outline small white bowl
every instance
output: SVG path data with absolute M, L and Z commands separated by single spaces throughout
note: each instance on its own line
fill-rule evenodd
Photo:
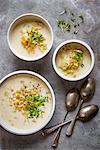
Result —
M 92 50 L 89 45 L 82 41 L 74 39 L 70 40 L 68 40 L 62 43 L 58 46 L 54 52 L 52 62 L 53 62 L 53 66 L 56 73 L 62 78 L 69 81 L 77 81 L 82 79 L 89 75 L 92 70 L 94 66 L 94 61 L 95 63 L 94 58 L 94 54 Z M 69 44 L 70 43 L 77 43 L 85 47 L 89 53 L 91 57 L 91 64 L 88 71 L 84 74 L 78 77 L 75 77 L 75 78 L 62 75 L 62 74 L 58 69 L 56 63 L 56 57 L 58 52 L 60 48 L 67 44 Z
M 51 86 L 47 80 L 45 78 L 38 74 L 34 72 L 25 70 L 20 70 L 22 71 L 17 71 L 10 73 L 0 80 L 0 85 L 4 82 L 9 78 L 15 75 L 22 74 L 26 74 L 34 76 L 38 78 L 44 82 L 50 91 L 52 98 L 52 107 L 50 113 L 47 118 L 43 123 L 44 124 L 39 124 L 41 125 L 35 128 L 34 127 L 30 129 L 23 129 L 25 130 L 15 128 L 9 125 L 1 118 L 0 119 L 0 124 L 3 128 L 12 133 L 18 135 L 27 135 L 35 133 L 39 131 L 47 125 L 51 119 L 54 113 L 55 107 L 55 95 L 53 90 Z
M 30 13 L 25 14 L 21 15 L 14 20 L 10 25 L 8 29 L 7 36 L 8 45 L 9 45 L 11 51 L 12 51 L 14 55 L 23 60 L 30 61 L 34 61 L 38 60 L 42 58 L 46 55 L 47 55 L 49 51 L 50 51 L 53 44 L 53 31 L 51 26 L 48 21 L 41 16 L 36 14 Z M 39 21 L 43 23 L 47 28 L 48 32 L 49 30 L 50 36 L 50 43 L 47 50 L 41 55 L 36 57 L 30 56 L 31 57 L 26 57 L 23 55 L 18 53 L 12 45 L 11 40 L 11 36 L 13 29 L 23 21 L 24 21 L 26 20 Z

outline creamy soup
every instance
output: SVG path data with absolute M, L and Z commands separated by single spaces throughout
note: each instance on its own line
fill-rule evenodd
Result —
M 0 117 L 4 122 L 13 127 L 19 129 L 24 129 L 22 130 L 29 129 L 41 126 L 44 121 L 46 121 L 46 120 L 50 113 L 52 108 L 52 97 L 50 91 L 47 86 L 43 81 L 36 77 L 31 75 L 24 74 L 20 74 L 18 75 L 14 75 L 2 83 L 0 87 Z
M 13 28 L 13 29 L 11 33 L 11 43 L 14 50 L 16 54 L 17 54 L 26 58 L 35 58 L 43 55 L 47 52 L 49 47 L 50 47 L 51 41 L 51 36 L 50 31 L 47 26 L 43 23 L 38 21 L 33 21 L 25 20 L 20 22 Z
M 63 76 L 65 76 L 73 78 L 78 77 L 84 74 L 89 70 L 91 63 L 91 58 L 90 54 L 87 49 L 83 46 L 77 43 L 70 43 L 72 44 L 67 44 L 60 48 L 57 54 L 56 59 L 56 64 L 59 71 Z

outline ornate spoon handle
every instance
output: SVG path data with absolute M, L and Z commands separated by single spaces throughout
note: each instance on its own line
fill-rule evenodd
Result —
M 72 120 L 73 119 L 70 120 L 63 123 L 58 124 L 54 126 L 47 128 L 42 130 L 42 134 L 43 136 L 51 134 L 53 132 L 58 129 L 58 128 L 63 126 L 71 122 Z
M 79 105 L 75 115 L 73 119 L 69 125 L 66 132 L 66 136 L 71 136 L 74 128 L 77 117 L 81 107 L 83 103 L 83 101 L 82 99 Z
M 62 127 L 63 126 L 59 127 L 54 138 L 53 142 L 52 147 L 56 148 L 58 145 L 61 132 L 62 128 Z M 68 111 L 67 111 L 62 122 L 63 124 L 65 120 L 68 113 Z

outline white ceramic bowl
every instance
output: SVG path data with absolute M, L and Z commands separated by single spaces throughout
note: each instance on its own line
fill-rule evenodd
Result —
M 92 70 L 94 66 L 94 54 L 92 50 L 89 45 L 84 42 L 79 40 L 74 39 L 72 40 L 68 40 L 62 43 L 58 46 L 54 52 L 52 62 L 53 62 L 53 66 L 56 73 L 62 78 L 69 81 L 77 81 L 82 79 L 89 75 Z M 77 43 L 85 47 L 89 53 L 91 57 L 91 64 L 88 71 L 84 74 L 78 77 L 72 78 L 74 77 L 69 77 L 62 75 L 60 71 L 58 69 L 56 63 L 56 57 L 58 52 L 60 48 L 69 43 Z
M 39 131 L 46 126 L 51 119 L 54 113 L 55 107 L 55 97 L 54 92 L 51 86 L 47 80 L 43 77 L 40 75 L 36 73 L 31 71 L 22 70 L 20 71 L 16 71 L 11 73 L 7 75 L 2 79 L 0 81 L 0 86 L 4 81 L 5 83 L 5 80 L 15 75 L 20 74 L 27 74 L 32 75 L 38 78 L 44 82 L 47 86 L 51 93 L 52 99 L 52 108 L 50 113 L 46 120 L 43 124 L 39 124 L 41 125 L 39 126 L 34 129 L 35 128 L 29 129 L 24 129 L 26 130 L 18 129 L 17 129 L 9 125 L 1 118 L 0 119 L 0 125 L 5 129 L 10 132 L 14 134 L 21 135 L 27 135 L 35 133 Z
M 14 55 L 23 60 L 30 61 L 34 61 L 38 60 L 42 58 L 46 55 L 48 54 L 48 53 L 51 49 L 53 42 L 53 31 L 51 26 L 48 21 L 41 16 L 36 14 L 30 13 L 26 13 L 28 14 L 24 14 L 16 18 L 10 25 L 8 29 L 7 36 L 8 46 L 9 44 L 10 49 L 13 53 Z M 34 20 L 42 22 L 47 28 L 50 34 L 50 43 L 47 50 L 41 55 L 36 57 L 26 57 L 23 55 L 18 53 L 12 45 L 11 40 L 11 36 L 13 29 L 23 21 L 24 21 L 26 20 L 30 20 L 34 21 Z

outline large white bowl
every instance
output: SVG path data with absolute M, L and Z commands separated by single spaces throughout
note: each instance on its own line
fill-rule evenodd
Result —
M 24 14 L 17 17 L 10 25 L 8 29 L 7 36 L 8 46 L 9 44 L 10 49 L 13 53 L 14 55 L 23 60 L 30 61 L 35 61 L 40 59 L 47 55 L 49 51 L 50 51 L 53 44 L 53 31 L 51 26 L 48 21 L 41 16 L 36 14 L 30 13 L 26 13 L 28 14 Z M 11 34 L 14 28 L 15 27 L 19 24 L 21 24 L 19 23 L 25 20 L 28 20 L 26 19 L 34 21 L 35 20 L 36 20 L 41 22 L 47 27 L 50 34 L 51 38 L 50 44 L 48 48 L 42 55 L 35 57 L 28 57 L 28 58 L 22 55 L 21 55 L 17 52 L 16 52 L 14 47 L 12 46 L 11 41 Z
M 17 128 L 12 127 L 5 122 L 1 117 L 0 120 L 0 125 L 5 129 L 10 132 L 14 134 L 21 135 L 27 135 L 35 133 L 39 131 L 46 126 L 51 119 L 54 113 L 55 107 L 55 97 L 54 92 L 51 86 L 47 80 L 43 77 L 40 75 L 36 73 L 31 71 L 22 70 L 20 71 L 16 71 L 11 73 L 7 75 L 2 79 L 0 81 L 0 85 L 4 82 L 6 82 L 4 81 L 14 75 L 21 74 L 27 74 L 35 76 L 44 82 L 47 86 L 51 93 L 52 97 L 52 108 L 50 113 L 46 120 L 43 124 L 40 124 L 40 126 L 34 129 L 35 128 L 29 129 L 24 129 L 26 130 L 19 129 L 15 129 Z
M 88 44 L 82 41 L 74 39 L 70 40 L 68 40 L 62 43 L 58 46 L 54 52 L 52 62 L 53 62 L 53 66 L 56 73 L 62 78 L 69 81 L 77 81 L 82 79 L 89 75 L 92 70 L 94 66 L 94 61 L 95 63 L 94 58 L 94 54 L 92 50 Z M 69 77 L 62 75 L 60 71 L 58 69 L 56 63 L 56 57 L 58 52 L 60 48 L 67 44 L 69 44 L 70 43 L 77 43 L 84 46 L 90 54 L 91 58 L 91 64 L 89 70 L 84 74 L 78 77 L 74 78 Z

